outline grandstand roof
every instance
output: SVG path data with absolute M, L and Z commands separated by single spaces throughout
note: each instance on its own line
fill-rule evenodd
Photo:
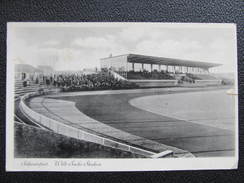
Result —
M 128 62 L 135 63 L 154 64 L 158 64 L 176 66 L 181 66 L 192 67 L 209 68 L 219 66 L 223 64 L 205 62 L 197 61 L 193 61 L 181 59 L 177 59 L 161 57 L 151 56 L 135 54 L 123 54 L 125 55 L 120 55 L 104 58 L 101 59 L 104 60 L 111 58 L 118 57 L 122 57 L 127 56 Z
M 214 67 L 222 65 L 222 64 L 213 63 L 196 61 L 192 61 L 180 59 L 167 58 L 163 57 L 148 56 L 144 55 L 132 54 L 128 54 L 128 62 L 135 63 L 155 64 L 169 65 L 174 66 L 181 66 L 194 67 L 207 68 Z

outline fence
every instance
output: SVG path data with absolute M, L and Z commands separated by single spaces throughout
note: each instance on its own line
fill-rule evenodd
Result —
M 141 87 L 165 87 L 176 86 L 178 82 L 176 81 L 178 80 L 128 80 L 135 83 Z
M 151 157 L 156 155 L 157 153 L 140 148 L 124 143 L 119 142 L 108 138 L 102 137 L 96 134 L 93 134 L 84 130 L 72 127 L 55 120 L 47 117 L 34 111 L 26 105 L 25 100 L 31 97 L 38 96 L 39 94 L 32 92 L 34 93 L 28 93 L 21 97 L 20 106 L 21 111 L 29 118 L 40 124 L 57 133 L 60 134 L 77 139 L 83 140 L 103 145 L 109 147 L 126 151 L 133 153 L 142 155 L 146 157 Z M 173 152 L 168 150 L 167 149 L 167 153 L 165 153 L 163 157 L 173 156 Z
M 208 86 L 212 86 L 221 85 L 222 84 L 222 80 L 195 80 L 195 83 L 199 85 Z

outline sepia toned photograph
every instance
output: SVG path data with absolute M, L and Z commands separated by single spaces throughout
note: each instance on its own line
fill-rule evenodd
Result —
M 122 171 L 167 170 L 222 169 L 233 169 L 238 167 L 238 102 L 236 28 L 235 24 L 160 23 L 8 23 L 7 32 L 7 71 L 6 154 L 6 170 L 11 171 Z

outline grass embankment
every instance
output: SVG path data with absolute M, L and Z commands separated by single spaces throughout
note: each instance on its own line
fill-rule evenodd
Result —
M 45 130 L 29 126 L 22 124 L 15 123 L 15 157 L 18 158 L 143 158 L 143 156 L 138 155 L 112 148 L 93 143 L 75 139 L 71 138 Z

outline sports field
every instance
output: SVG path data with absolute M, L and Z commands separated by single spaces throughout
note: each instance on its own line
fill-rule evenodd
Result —
M 163 92 L 150 93 L 148 92 L 111 94 L 63 97 L 62 99 L 74 101 L 79 110 L 89 116 L 101 122 L 123 131 L 168 145 L 190 151 L 196 156 L 230 156 L 234 154 L 234 105 L 233 98 L 226 94 L 226 90 L 218 90 L 216 91 L 204 91 L 167 94 Z
M 219 91 L 197 92 L 184 93 L 180 93 L 168 95 L 157 95 L 141 97 L 130 100 L 129 103 L 134 106 L 147 111 L 157 114 L 188 121 L 195 123 L 234 131 L 234 125 L 233 125 L 235 113 L 235 105 L 234 101 L 233 96 L 228 95 L 224 89 Z

